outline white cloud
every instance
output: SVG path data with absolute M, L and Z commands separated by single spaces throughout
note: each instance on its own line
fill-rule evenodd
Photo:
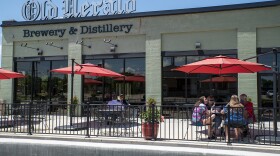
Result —
M 110 64 L 106 63 L 105 62 L 104 67 L 107 69 L 111 69 L 112 67 Z
M 164 59 L 163 62 L 163 67 L 165 67 L 171 65 L 171 60 L 167 59 Z
M 126 70 L 126 72 L 135 73 L 137 71 L 135 69 L 131 67 L 127 67 Z

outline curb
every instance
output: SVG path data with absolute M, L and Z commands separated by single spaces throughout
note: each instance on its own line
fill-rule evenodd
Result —
M 174 140 L 154 141 L 148 141 L 141 138 L 118 138 L 98 137 L 84 138 L 81 136 L 70 136 L 72 135 L 67 136 L 63 135 L 64 136 L 58 135 L 33 135 L 15 134 L 11 135 L 7 134 L 0 134 L 0 138 L 24 139 L 41 140 L 45 140 L 68 141 L 81 142 L 104 143 L 124 144 L 143 145 L 157 146 L 178 147 L 189 147 L 196 148 L 209 149 L 234 150 L 243 151 L 254 152 L 258 152 L 276 154 L 280 154 L 280 146 L 257 145 L 247 144 L 241 144 L 235 143 L 229 144 L 217 142 L 210 142 L 188 141 L 178 141 Z

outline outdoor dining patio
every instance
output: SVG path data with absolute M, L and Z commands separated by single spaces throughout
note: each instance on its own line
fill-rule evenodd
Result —
M 279 123 L 279 109 L 275 104 L 273 108 L 267 108 L 257 107 L 253 110 L 257 115 L 257 120 L 247 125 L 249 129 L 248 134 L 240 139 L 233 139 L 233 127 L 229 126 L 227 133 L 229 133 L 228 140 L 225 135 L 225 130 L 223 126 L 213 127 L 217 137 L 211 138 L 207 132 L 210 126 L 212 128 L 215 121 L 207 125 L 195 125 L 192 121 L 192 114 L 194 109 L 194 103 L 185 103 L 181 100 L 180 104 L 172 101 L 166 105 L 155 105 L 156 101 L 148 105 L 117 105 L 109 106 L 107 102 L 99 104 L 84 103 L 80 104 L 74 95 L 74 74 L 93 76 L 118 77 L 119 80 L 131 78 L 98 66 L 93 64 L 79 64 L 72 58 L 72 66 L 53 70 L 51 71 L 66 74 L 71 74 L 70 103 L 59 103 L 55 104 L 50 101 L 35 101 L 32 94 L 32 99 L 25 104 L 21 103 L 2 104 L 0 123 L 0 132 L 7 133 L 50 134 L 91 136 L 113 137 L 146 138 L 145 133 L 152 133 L 149 139 L 154 140 L 177 140 L 200 141 L 215 141 L 228 143 L 235 142 L 241 143 L 260 144 L 279 145 L 278 137 L 280 132 L 277 126 Z M 213 74 L 252 73 L 271 69 L 272 68 L 261 64 L 244 61 L 234 58 L 223 56 L 212 57 L 176 68 L 171 70 L 181 71 L 190 74 Z M 201 83 L 210 82 L 210 83 L 224 81 L 233 82 L 237 81 L 234 77 L 221 77 L 205 80 Z M 21 78 L 25 76 L 18 73 L 14 73 L 4 78 Z M 147 130 L 143 127 L 147 122 L 152 125 L 152 128 Z M 89 82 L 87 78 L 87 83 L 102 83 L 98 81 Z M 141 78 L 141 82 L 145 81 L 143 77 L 136 77 Z M 225 107 L 226 103 L 221 106 Z
M 76 126 L 78 129 L 68 131 L 56 129 L 58 127 L 68 125 L 70 125 L 70 118 L 67 114 L 67 109 L 60 109 L 54 112 L 47 111 L 45 112 L 38 106 L 34 105 L 32 110 L 38 110 L 35 112 L 31 112 L 30 117 L 27 111 L 29 108 L 20 107 L 14 108 L 10 105 L 6 105 L 5 113 L 1 115 L 0 122 L 0 129 L 1 133 L 29 133 L 30 130 L 32 135 L 40 134 L 63 135 L 75 135 L 91 137 L 110 137 L 143 138 L 143 130 L 141 126 L 143 123 L 140 114 L 144 112 L 146 108 L 145 106 L 126 106 L 122 109 L 116 108 L 118 107 L 108 110 L 105 105 L 90 105 L 90 110 L 87 114 L 79 115 L 72 115 L 72 124 Z M 265 109 L 255 108 L 255 112 L 259 112 L 257 121 L 249 125 L 249 135 L 241 140 L 235 140 L 233 137 L 233 131 L 230 129 L 230 140 L 226 142 L 224 133 L 217 133 L 217 138 L 210 140 L 208 139 L 207 130 L 207 126 L 194 126 L 191 121 L 192 107 L 180 106 L 173 105 L 171 106 L 157 106 L 156 109 L 160 109 L 162 114 L 169 114 L 164 119 L 159 125 L 157 137 L 155 140 L 169 140 L 219 142 L 229 143 L 230 142 L 250 144 L 257 144 L 280 145 L 280 143 L 274 135 L 273 118 L 273 109 Z M 78 105 L 78 107 L 83 107 L 87 108 L 88 105 Z M 216 132 L 221 132 L 221 128 L 216 128 Z M 280 130 L 277 128 L 277 134 L 280 135 Z M 46 104 L 44 108 L 48 108 L 50 104 Z M 276 124 L 280 124 L 280 120 L 278 120 Z M 19 112 L 24 112 L 28 114 L 22 114 Z M 63 108 L 64 106 L 59 107 Z

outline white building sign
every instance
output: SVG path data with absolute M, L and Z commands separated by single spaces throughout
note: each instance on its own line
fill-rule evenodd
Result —
M 91 0 L 91 3 L 87 0 L 86 0 L 81 4 L 79 4 L 79 0 L 63 0 L 63 6 L 61 9 L 63 13 L 63 17 L 66 18 L 72 18 L 83 17 L 103 15 L 124 14 L 132 13 L 136 11 L 136 0 Z M 41 3 L 37 0 L 28 0 L 23 4 L 22 11 L 22 15 L 24 19 L 29 21 L 40 20 L 49 20 L 53 19 L 58 18 L 59 12 L 58 6 L 51 1 L 53 0 L 43 0 Z

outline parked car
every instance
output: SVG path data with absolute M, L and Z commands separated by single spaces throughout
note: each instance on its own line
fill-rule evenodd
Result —
M 273 96 L 273 90 L 268 90 L 266 94 L 266 95 L 268 98 L 272 98 Z M 280 97 L 278 92 L 277 95 L 277 100 L 280 100 Z
M 266 96 L 269 98 L 272 98 L 273 94 L 273 90 L 269 90 L 266 92 Z

